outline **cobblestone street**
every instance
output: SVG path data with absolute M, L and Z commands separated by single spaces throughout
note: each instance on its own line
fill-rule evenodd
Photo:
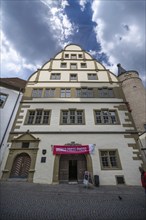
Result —
M 1 182 L 0 191 L 1 196 L 0 211 L 0 219 L 3 220 L 48 220 L 89 220 L 87 219 L 96 220 L 129 220 L 133 220 L 137 219 L 142 220 L 146 219 L 146 200 L 143 188 L 142 187 L 122 186 L 105 186 L 95 187 L 92 189 L 86 189 L 82 184 L 78 185 L 70 185 L 66 184 L 54 185 L 47 185 L 30 183 L 16 182 Z

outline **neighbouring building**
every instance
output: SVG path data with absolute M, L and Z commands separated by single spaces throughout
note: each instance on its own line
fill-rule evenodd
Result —
M 2 165 L 2 161 L 5 157 L 6 158 L 5 152 L 8 147 L 9 149 L 9 145 L 7 142 L 8 137 L 18 109 L 24 90 L 26 83 L 26 81 L 19 78 L 0 78 L 0 165 Z M 3 168 L 4 167 L 1 167 L 1 171 Z
M 117 76 L 112 73 L 79 46 L 71 44 L 67 46 L 52 59 L 47 62 L 39 69 L 31 75 L 27 82 L 26 88 L 14 123 L 8 139 L 9 148 L 8 157 L 3 172 L 2 179 L 5 180 L 21 178 L 30 182 L 51 184 L 54 183 L 66 183 L 75 182 L 79 183 L 83 181 L 83 175 L 86 170 L 90 172 L 91 177 L 99 176 L 100 185 L 114 185 L 118 184 L 137 185 L 141 184 L 140 179 L 139 166 L 143 165 L 138 142 L 138 132 L 133 121 L 131 114 L 120 83 Z

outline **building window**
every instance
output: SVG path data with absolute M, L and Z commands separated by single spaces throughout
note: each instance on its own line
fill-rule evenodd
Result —
M 76 97 L 85 97 L 85 98 L 89 97 L 93 97 L 93 88 L 78 88 L 80 89 L 76 89 Z
M 42 97 L 42 95 L 43 89 L 33 89 L 32 93 L 32 97 L 35 98 Z
M 61 124 L 67 125 L 68 124 L 84 124 L 84 114 L 83 110 L 62 110 L 61 113 Z
M 6 100 L 8 96 L 7 94 L 0 93 L 0 108 L 1 108 L 5 105 L 6 101 Z
M 77 80 L 77 74 L 70 74 L 70 80 Z
M 81 63 L 81 68 L 86 68 L 87 66 L 87 64 L 85 63 Z
M 88 74 L 88 80 L 97 80 L 97 74 L 95 73 L 91 74 Z
M 120 184 L 125 184 L 124 176 L 115 176 L 117 184 L 119 185 Z
M 67 67 L 67 63 L 61 63 L 61 68 L 66 68 Z
M 59 73 L 52 73 L 51 76 L 51 78 L 49 79 L 54 80 L 60 80 L 61 74 Z
M 112 88 L 99 88 L 98 91 L 99 97 L 114 97 L 113 90 Z
M 61 98 L 66 98 L 71 96 L 71 89 L 67 88 L 63 88 L 62 90 L 61 88 Z
M 100 155 L 101 165 L 102 169 L 121 169 L 120 161 L 119 158 L 118 151 L 116 150 L 100 150 L 99 153 L 100 151 Z
M 55 89 L 53 88 L 46 88 L 45 90 L 44 97 L 46 98 L 50 97 L 54 97 L 55 95 Z
M 22 142 L 22 148 L 29 148 L 29 144 L 31 143 L 27 142 Z
M 69 54 L 65 54 L 65 58 L 69 58 Z
M 112 111 L 111 109 L 111 111 L 107 110 L 95 110 L 95 120 L 96 124 L 117 124 L 118 122 L 117 118 L 116 111 Z
M 77 64 L 75 63 L 71 63 L 70 66 L 71 69 L 77 69 Z
M 46 161 L 46 157 L 41 157 L 41 163 L 45 163 Z
M 75 54 L 71 54 L 71 59 L 77 59 L 77 55 Z
M 82 54 L 78 54 L 78 58 L 82 58 Z
M 50 115 L 50 111 L 49 110 L 45 110 L 39 109 L 37 110 L 32 110 L 28 111 L 28 116 L 26 125 L 27 124 L 32 124 L 30 125 L 36 124 L 40 124 L 38 125 L 43 124 L 49 124 Z

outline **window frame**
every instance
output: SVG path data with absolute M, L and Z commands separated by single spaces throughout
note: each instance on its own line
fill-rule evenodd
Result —
M 78 69 L 77 63 L 70 63 L 70 69 L 72 69 L 73 70 Z M 72 66 L 75 66 L 77 68 L 72 68 Z
M 93 88 L 76 88 L 76 97 L 79 98 L 93 98 L 94 96 L 94 92 Z M 89 90 L 90 92 L 91 90 L 91 96 L 90 94 Z
M 117 110 L 109 109 L 94 109 L 94 116 L 95 124 L 98 125 L 119 125 L 120 123 L 118 115 Z M 114 113 L 114 118 L 112 114 L 112 113 Z M 99 113 L 99 115 L 96 114 Z M 99 121 L 101 122 L 98 122 Z
M 114 97 L 114 93 L 113 88 L 110 88 L 104 87 L 102 88 L 98 88 L 98 97 L 103 98 L 113 98 Z
M 50 98 L 55 97 L 55 88 L 45 88 L 44 92 L 44 96 L 42 97 L 46 98 Z M 48 96 L 46 96 L 46 91 L 50 91 L 48 93 Z
M 2 100 L 4 99 L 0 99 L 1 100 L 4 102 L 1 103 L 3 104 L 0 104 L 0 108 L 3 108 L 6 103 L 8 96 L 9 95 L 1 92 L 0 91 L 0 96 L 5 96 L 5 100 L 4 101 Z
M 81 68 L 87 68 L 87 63 L 83 62 L 85 63 L 81 62 L 80 65 Z
M 50 125 L 51 114 L 51 110 L 47 109 L 30 109 L 32 110 L 28 110 L 27 113 L 26 117 L 25 122 L 24 124 L 27 125 L 31 125 L 29 126 L 34 125 Z M 38 111 L 42 111 L 42 114 L 37 114 Z M 47 116 L 48 120 L 47 118 L 47 123 L 44 123 L 44 119 L 45 121 Z M 35 114 L 32 114 L 32 118 L 30 117 L 30 113 L 33 113 Z M 48 115 L 45 115 L 45 113 L 48 113 Z M 40 121 L 38 124 L 39 119 Z M 30 120 L 31 122 L 31 123 L 29 122 Z
M 65 62 L 61 62 L 60 64 L 60 68 L 67 68 L 67 63 Z
M 88 80 L 98 80 L 98 76 L 97 76 L 97 73 L 89 73 L 87 75 L 88 76 Z M 90 78 L 90 77 L 92 77 Z M 90 76 L 91 75 L 91 76 Z
M 71 88 L 61 88 L 60 91 L 60 97 L 63 98 L 70 98 L 71 96 Z M 64 93 L 63 92 L 64 89 Z M 62 95 L 64 94 L 64 96 Z M 69 97 L 68 95 L 69 93 Z M 68 93 L 68 91 L 69 91 L 69 92 Z
M 51 73 L 50 78 L 50 80 L 60 80 L 61 78 L 61 73 Z M 56 77 L 53 77 L 54 76 Z
M 83 109 L 61 109 L 60 112 L 60 124 L 63 125 L 85 125 L 85 113 Z M 83 123 L 79 123 L 79 121 L 77 120 L 81 120 L 82 122 Z M 67 113 L 66 116 L 65 118 L 65 114 L 64 116 L 63 113 Z M 73 115 L 73 110 L 76 113 L 74 114 Z M 71 122 L 71 120 L 74 120 L 74 122 Z M 66 119 L 66 123 L 64 122 Z M 79 114 L 80 112 L 81 114 L 81 115 Z
M 32 98 L 42 98 L 43 95 L 43 88 L 34 88 L 32 89 L 32 93 L 31 96 Z M 34 91 L 36 91 L 37 92 L 36 95 L 34 95 L 35 94 Z M 40 92 L 40 95 L 39 92 Z M 41 92 L 40 91 L 41 91 Z
M 75 73 L 70 73 L 70 81 L 77 81 L 78 79 L 77 74 Z M 75 79 L 71 79 L 71 75 L 75 75 L 77 77 Z
M 100 160 L 101 170 L 120 170 L 122 169 L 121 164 L 121 163 L 119 155 L 118 149 L 99 149 L 99 156 Z M 102 157 L 101 153 L 104 152 L 102 153 L 107 152 L 107 155 L 103 156 Z M 115 156 L 110 155 L 110 152 L 115 152 Z M 116 160 L 116 166 L 112 166 L 113 161 L 115 162 Z M 106 166 L 105 167 L 103 163 L 106 162 L 105 163 L 107 162 L 109 164 Z M 104 156 L 106 159 L 107 160 L 103 160 Z M 115 161 L 112 159 L 115 158 Z
M 71 54 L 70 57 L 73 61 L 75 59 L 76 61 L 77 57 L 77 54 Z

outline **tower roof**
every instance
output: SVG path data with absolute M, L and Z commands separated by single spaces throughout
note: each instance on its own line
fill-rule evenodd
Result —
M 118 76 L 123 73 L 127 71 L 122 67 L 120 63 L 118 65 L 117 63 L 118 71 Z

